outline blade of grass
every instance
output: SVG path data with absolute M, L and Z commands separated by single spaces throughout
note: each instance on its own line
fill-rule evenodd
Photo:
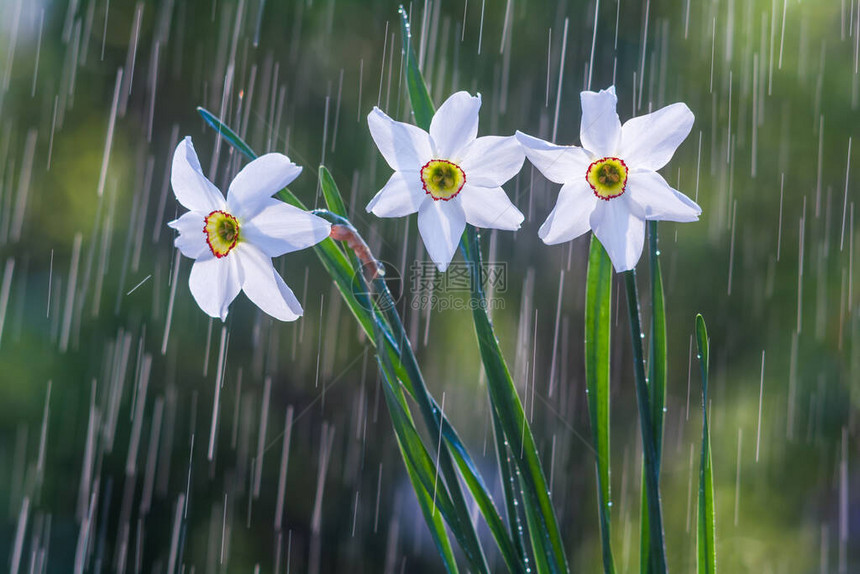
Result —
M 700 464 L 698 500 L 697 543 L 697 574 L 716 574 L 715 523 L 715 507 L 708 411 L 709 342 L 704 318 L 699 314 L 696 318 L 696 333 L 702 380 L 702 412 L 703 416 L 702 435 L 702 448 Z
M 659 487 L 659 467 L 648 385 L 646 378 L 642 342 L 642 335 L 635 270 L 623 272 L 625 282 L 634 366 L 634 374 L 643 448 L 645 481 L 646 505 L 648 525 L 648 556 L 649 572 L 663 574 L 667 571 L 666 566 L 662 514 Z
M 661 266 L 659 256 L 657 221 L 648 221 L 651 308 L 649 366 L 648 383 L 657 460 L 656 461 L 658 477 L 661 470 L 665 398 L 667 375 L 667 354 L 665 304 Z M 650 538 L 648 533 L 650 526 L 648 522 L 647 501 L 643 488 L 640 517 L 640 560 L 643 573 L 648 571 Z
M 521 402 L 502 353 L 490 319 L 487 313 L 487 303 L 483 290 L 481 272 L 481 259 L 478 231 L 468 224 L 461 245 L 470 270 L 471 304 L 479 347 L 488 383 L 488 389 L 493 407 L 496 411 L 503 431 L 521 474 L 522 495 L 537 567 L 543 561 L 538 555 L 545 557 L 549 572 L 568 572 L 568 565 L 546 481 L 534 439 L 524 413 Z
M 610 365 L 612 266 L 608 255 L 596 237 L 592 235 L 590 247 L 586 284 L 585 329 L 585 364 L 589 414 L 595 451 L 598 488 L 598 507 L 602 544 L 603 571 L 608 574 L 616 572 L 611 547 L 610 428 Z

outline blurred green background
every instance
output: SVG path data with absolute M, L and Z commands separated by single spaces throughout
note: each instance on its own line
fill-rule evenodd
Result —
M 425 259 L 413 218 L 379 220 L 362 209 L 391 173 L 370 139 L 364 118 L 374 105 L 406 122 L 397 2 L 344 0 L 159 2 L 0 0 L 0 512 L 0 556 L 19 571 L 236 572 L 438 572 L 441 568 L 405 474 L 384 406 L 372 354 L 312 252 L 289 254 L 275 263 L 304 305 L 306 317 L 293 324 L 276 323 L 239 296 L 223 326 L 199 311 L 187 288 L 190 260 L 176 257 L 168 222 L 182 212 L 169 189 L 169 161 L 177 138 L 192 135 L 205 172 L 224 190 L 243 162 L 202 123 L 194 108 L 204 105 L 246 137 L 256 151 L 283 151 L 306 169 L 291 187 L 308 205 L 320 205 L 315 168 L 328 165 L 353 210 L 353 221 L 379 256 L 400 270 L 403 280 L 402 311 L 431 389 L 468 443 L 493 489 L 498 493 L 484 384 L 468 311 L 413 309 L 412 265 Z M 660 225 L 669 326 L 669 379 L 662 486 L 669 565 L 675 573 L 694 570 L 696 481 L 701 427 L 700 379 L 692 339 L 695 313 L 704 313 L 711 334 L 711 421 L 717 504 L 717 552 L 723 573 L 860 572 L 860 456 L 857 415 L 860 368 L 855 212 L 860 3 L 709 0 L 489 0 L 436 1 L 407 4 L 426 77 L 437 104 L 457 89 L 483 94 L 480 134 L 511 134 L 518 129 L 560 143 L 579 143 L 579 90 L 617 85 L 621 120 L 682 100 L 697 114 L 693 131 L 662 174 L 704 208 L 701 223 Z M 585 401 L 583 355 L 584 284 L 588 237 L 547 248 L 536 233 L 559 191 L 528 165 L 505 188 L 527 217 L 521 231 L 484 234 L 488 259 L 506 266 L 505 290 L 496 293 L 494 320 L 539 443 L 573 570 L 600 571 L 593 456 Z M 614 547 L 620 572 L 638 571 L 640 452 L 624 302 L 619 299 L 613 336 L 612 467 Z M 287 408 L 294 412 L 282 525 L 274 524 Z M 224 374 L 212 462 L 208 456 L 218 373 Z

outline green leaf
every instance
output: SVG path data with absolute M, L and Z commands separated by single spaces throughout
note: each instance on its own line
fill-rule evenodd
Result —
M 644 462 L 643 466 L 646 500 L 645 508 L 647 515 L 647 572 L 654 574 L 664 574 L 667 570 L 666 565 L 662 513 L 659 486 L 659 458 L 657 451 L 649 390 L 645 372 L 638 294 L 634 269 L 623 273 L 625 280 L 631 341 L 633 354 L 635 384 L 640 423 Z
M 410 25 L 406 11 L 402 5 L 399 8 L 405 60 L 407 89 L 417 126 L 428 131 L 435 111 L 434 106 L 422 74 L 419 68 L 419 63 L 411 42 L 411 36 Z
M 568 566 L 559 530 L 537 448 L 514 384 L 503 356 L 490 319 L 486 311 L 487 307 L 481 279 L 481 260 L 478 233 L 473 226 L 467 225 L 463 245 L 463 251 L 470 268 L 472 308 L 477 337 L 485 372 L 487 376 L 490 399 L 521 475 L 522 495 L 537 567 L 545 563 L 549 572 L 568 572 Z
M 440 425 L 444 442 L 440 455 L 443 471 L 447 472 L 447 457 L 452 456 L 459 469 L 466 485 L 473 496 L 500 550 L 509 572 L 526 572 L 522 553 L 515 548 L 496 509 L 487 487 L 461 440 L 427 389 L 416 359 L 386 283 L 382 278 L 377 278 L 374 282 L 377 294 L 381 296 L 381 306 L 385 313 L 396 339 L 401 342 L 400 353 L 396 358 L 406 372 L 398 374 L 412 397 L 416 400 L 430 432 L 438 436 Z M 459 486 L 452 488 L 453 497 L 459 495 Z
M 601 532 L 603 565 L 605 573 L 615 573 L 615 567 L 611 547 L 610 428 L 610 370 L 612 267 L 610 258 L 596 236 L 592 235 L 589 256 L 586 284 L 585 329 L 585 360 L 589 415 L 596 458 L 598 485 L 598 508 Z
M 255 153 L 234 131 L 224 124 L 213 114 L 203 107 L 197 107 L 197 111 L 206 122 L 218 132 L 220 136 L 226 140 L 249 159 L 253 160 L 259 157 Z
M 700 464 L 698 498 L 697 547 L 697 574 L 716 574 L 715 521 L 715 508 L 712 461 L 708 416 L 708 397 L 709 345 L 706 327 L 703 317 L 699 314 L 696 318 L 696 329 L 698 352 L 700 363 L 702 379 L 702 412 L 703 416 L 702 437 L 702 448 Z
M 659 258 L 657 221 L 649 221 L 649 251 L 651 294 L 651 320 L 650 325 L 651 335 L 650 339 L 649 378 L 652 418 L 658 459 L 657 463 L 659 472 L 661 460 L 665 398 L 667 375 L 667 342 L 665 304 L 661 266 Z
M 522 500 L 518 494 L 521 490 L 518 470 L 511 456 L 496 410 L 491 408 L 491 416 L 493 423 L 493 434 L 498 466 L 500 470 L 500 479 L 502 483 L 504 497 L 511 536 L 514 541 L 519 562 L 523 564 L 527 562 L 527 557 L 524 538 L 524 530 L 518 509 L 523 507 Z
M 319 179 L 323 195 L 329 210 L 342 217 L 348 218 L 348 213 L 347 208 L 332 175 L 326 167 L 321 165 L 319 168 Z
M 453 573 L 459 572 L 442 518 L 443 514 L 450 522 L 451 504 L 443 484 L 438 483 L 438 470 L 426 450 L 405 406 L 405 398 L 395 390 L 398 384 L 382 357 L 377 354 L 377 361 L 384 380 L 383 390 L 400 451 L 418 501 L 432 537 L 448 572 Z M 456 536 L 457 528 L 452 528 Z
M 649 369 L 648 383 L 657 460 L 656 461 L 658 477 L 661 469 L 664 412 L 667 374 L 667 354 L 665 306 L 661 265 L 659 258 L 657 221 L 648 221 L 649 237 L 649 254 L 651 307 Z M 649 527 L 646 498 L 643 491 L 640 516 L 640 560 L 643 572 L 648 572 L 650 538 L 648 534 Z

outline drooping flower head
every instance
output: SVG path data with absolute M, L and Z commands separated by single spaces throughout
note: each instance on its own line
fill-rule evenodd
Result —
M 171 182 L 177 200 L 190 211 L 167 224 L 179 232 L 174 243 L 183 255 L 195 259 L 190 276 L 189 284 L 192 295 L 202 310 L 212 317 L 226 318 L 229 305 L 241 290 L 259 307 L 268 314 L 283 321 L 293 321 L 303 314 L 301 306 L 293 293 L 273 267 L 272 258 L 314 245 L 329 235 L 330 224 L 321 218 L 275 199 L 271 196 L 293 181 L 302 169 L 282 154 L 273 153 L 264 155 L 252 161 L 240 171 L 229 186 L 226 198 L 204 175 L 190 137 L 186 137 L 176 148 L 172 163 Z
M 572 240 L 591 229 L 605 248 L 618 272 L 634 269 L 644 246 L 645 220 L 663 220 L 679 222 L 697 221 L 702 209 L 686 196 L 673 189 L 657 171 L 669 162 L 677 148 L 689 134 L 694 120 L 693 114 L 684 103 L 675 103 L 649 114 L 631 119 L 622 126 L 616 111 L 617 98 L 613 86 L 598 93 L 587 91 L 581 93 L 582 114 L 580 138 L 582 146 L 559 146 L 519 132 L 516 136 L 530 161 L 548 179 L 562 185 L 556 205 L 538 232 L 546 244 L 556 244 Z
M 501 186 L 520 171 L 525 155 L 514 137 L 477 136 L 481 96 L 471 96 L 466 92 L 456 92 L 443 103 L 432 118 L 429 133 L 413 125 L 393 120 L 376 106 L 367 117 L 371 134 L 382 155 L 395 172 L 385 185 L 367 205 L 367 211 L 381 217 L 398 217 L 418 212 L 418 227 L 428 253 L 441 272 L 445 271 L 450 263 L 467 222 L 477 227 L 510 230 L 519 229 L 524 217 L 508 198 Z

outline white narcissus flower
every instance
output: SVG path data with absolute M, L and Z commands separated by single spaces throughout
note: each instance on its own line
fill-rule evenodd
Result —
M 293 293 L 273 267 L 272 258 L 316 244 L 330 235 L 330 224 L 321 218 L 271 197 L 296 178 L 302 169 L 282 154 L 272 153 L 264 155 L 247 164 L 231 182 L 226 197 L 204 176 L 190 137 L 186 137 L 176 148 L 172 163 L 171 182 L 177 200 L 190 211 L 167 224 L 179 232 L 174 243 L 183 255 L 195 259 L 189 281 L 191 293 L 202 310 L 212 317 L 226 318 L 228 307 L 241 290 L 263 311 L 282 321 L 293 321 L 303 314 L 301 306 Z
M 381 217 L 399 217 L 418 212 L 418 227 L 428 253 L 441 272 L 449 266 L 467 222 L 477 227 L 510 230 L 518 230 L 525 216 L 512 204 L 501 186 L 519 172 L 524 161 L 524 154 L 514 137 L 486 136 L 477 138 L 478 120 L 481 98 L 462 91 L 449 96 L 432 117 L 429 133 L 413 125 L 393 120 L 375 106 L 368 116 L 368 123 L 371 134 L 382 155 L 395 172 L 367 206 L 367 211 Z
M 702 209 L 689 198 L 672 188 L 657 171 L 669 162 L 677 148 L 689 134 L 694 120 L 693 114 L 684 103 L 675 103 L 649 114 L 631 119 L 622 126 L 616 111 L 617 100 L 613 86 L 598 93 L 587 91 L 581 93 L 582 114 L 580 138 L 582 146 L 560 146 L 517 132 L 516 136 L 530 161 L 548 180 L 563 184 L 555 207 L 539 230 L 539 235 L 546 244 L 556 244 L 572 240 L 591 229 L 606 249 L 617 272 L 633 269 L 640 258 L 644 242 L 645 220 L 663 220 L 679 222 L 697 221 Z

